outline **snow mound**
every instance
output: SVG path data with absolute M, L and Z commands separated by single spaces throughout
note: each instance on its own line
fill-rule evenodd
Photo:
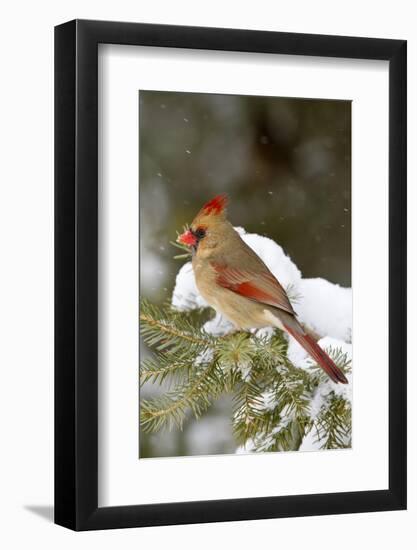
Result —
M 298 289 L 300 297 L 294 307 L 300 321 L 319 335 L 323 336 L 327 335 L 350 343 L 352 332 L 352 290 L 349 288 L 345 288 L 321 278 L 313 279 L 302 279 L 299 284 Z
M 203 330 L 209 334 L 216 336 L 221 336 L 230 332 L 234 330 L 234 325 L 220 314 L 221 313 L 216 313 L 215 317 L 208 321 L 203 325 Z
M 204 299 L 199 293 L 196 284 L 191 262 L 188 262 L 182 266 L 176 277 L 176 281 L 171 302 L 173 307 L 181 311 L 186 311 L 209 306 Z

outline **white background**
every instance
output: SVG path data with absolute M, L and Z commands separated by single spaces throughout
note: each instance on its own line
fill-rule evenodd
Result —
M 53 25 L 75 17 L 288 31 L 404 38 L 409 40 L 409 152 L 417 149 L 415 98 L 417 94 L 416 70 L 417 56 L 416 19 L 410 1 L 344 3 L 299 1 L 294 3 L 250 2 L 229 3 L 213 0 L 209 3 L 154 1 L 149 4 L 136 2 L 72 0 L 59 2 L 15 2 L 2 12 L 2 78 L 0 110 L 2 144 L 0 218 L 2 262 L 0 292 L 1 329 L 0 362 L 2 370 L 0 406 L 1 430 L 0 478 L 1 522 L 0 541 L 5 548 L 41 547 L 46 548 L 89 548 L 93 545 L 103 548 L 196 548 L 227 547 L 252 548 L 262 545 L 298 548 L 342 549 L 361 548 L 369 541 L 377 548 L 414 547 L 416 540 L 417 501 L 416 496 L 416 409 L 415 391 L 417 376 L 412 357 L 409 372 L 409 493 L 409 511 L 403 512 L 276 520 L 210 525 L 183 526 L 75 534 L 58 527 L 44 518 L 51 515 L 53 456 L 53 382 L 52 378 L 53 306 L 52 220 L 53 200 Z M 409 216 L 409 280 L 416 281 L 416 217 Z M 414 345 L 416 330 L 416 292 L 414 284 L 409 291 L 409 319 L 410 349 Z M 409 181 L 415 183 L 417 173 L 415 155 L 409 154 Z M 413 213 L 416 199 L 416 185 L 409 185 L 409 203 Z
M 99 49 L 100 168 L 99 247 L 99 305 L 99 504 L 104 506 L 181 501 L 380 489 L 388 488 L 387 398 L 388 286 L 388 249 L 387 245 L 388 209 L 388 75 L 386 62 L 375 62 L 234 53 L 215 53 L 106 45 Z M 137 375 L 138 353 L 138 226 L 138 89 L 168 89 L 199 92 L 263 94 L 352 100 L 352 110 L 353 316 L 354 367 L 353 386 L 353 448 L 347 451 L 284 453 L 267 453 L 248 456 L 221 456 L 138 460 L 138 408 Z M 373 318 L 371 339 L 367 320 L 376 310 L 379 314 Z M 370 204 L 373 224 L 369 224 Z

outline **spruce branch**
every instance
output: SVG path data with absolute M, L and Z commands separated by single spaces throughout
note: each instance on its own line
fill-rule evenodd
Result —
M 344 398 L 335 395 L 331 397 L 328 407 L 323 407 L 315 422 L 315 426 L 317 431 L 316 439 L 320 444 L 320 449 L 337 449 L 350 447 L 351 441 L 351 408 Z
M 203 314 L 175 311 L 169 306 L 157 307 L 142 299 L 140 311 L 141 336 L 154 354 L 142 361 L 140 369 L 140 384 L 169 384 L 166 392 L 161 397 L 140 401 L 140 420 L 142 429 L 147 432 L 155 432 L 162 429 L 181 429 L 190 414 L 198 419 L 205 413 L 215 400 L 225 393 L 233 395 L 233 416 L 231 420 L 237 444 L 250 444 L 254 451 L 274 451 L 297 450 L 308 433 L 313 429 L 317 445 L 325 449 L 344 448 L 350 445 L 351 423 L 351 404 L 343 395 L 336 395 L 326 375 L 312 362 L 310 369 L 300 369 L 293 365 L 288 358 L 288 340 L 278 328 L 270 337 L 244 332 L 237 332 L 214 337 L 203 330 Z M 347 356 L 341 350 L 331 348 L 326 350 L 335 362 L 346 374 L 352 369 Z M 312 411 L 313 400 L 321 399 L 318 410 Z
M 181 349 L 189 349 L 189 347 L 209 347 L 212 343 L 212 338 L 195 327 L 187 316 L 168 308 L 162 309 L 151 304 L 146 300 L 142 300 L 140 310 L 141 334 L 145 342 L 150 347 L 160 351 L 166 351 L 168 348 L 172 354 Z
M 193 365 L 188 358 L 182 355 L 177 355 L 173 354 L 168 356 L 161 353 L 155 353 L 154 357 L 144 359 L 141 364 L 140 373 L 140 378 L 141 386 L 147 382 L 158 383 L 160 386 L 168 377 L 168 382 L 177 381 L 189 375 Z
M 187 410 L 190 409 L 196 418 L 199 418 L 207 409 L 210 406 L 212 399 L 218 395 L 218 384 L 219 382 L 218 373 L 215 372 L 217 367 L 216 362 L 213 361 L 207 365 L 203 366 L 196 375 L 190 377 L 186 384 L 179 386 L 173 391 L 168 393 L 162 397 L 151 401 L 144 400 L 141 406 L 141 424 L 145 431 L 157 431 L 164 427 L 171 429 L 175 426 L 181 430 L 185 419 Z

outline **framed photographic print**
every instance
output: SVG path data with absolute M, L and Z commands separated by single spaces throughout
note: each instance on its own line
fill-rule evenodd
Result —
M 405 509 L 406 501 L 406 41 L 394 40 L 76 20 L 55 29 L 56 350 L 55 373 L 55 522 L 75 530 L 82 530 Z

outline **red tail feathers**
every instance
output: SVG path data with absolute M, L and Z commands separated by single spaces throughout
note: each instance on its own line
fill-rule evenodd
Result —
M 331 378 L 333 382 L 347 384 L 348 380 L 343 373 L 326 353 L 316 342 L 310 335 L 300 333 L 286 325 L 284 325 L 285 328 L 311 356 L 326 373 Z

